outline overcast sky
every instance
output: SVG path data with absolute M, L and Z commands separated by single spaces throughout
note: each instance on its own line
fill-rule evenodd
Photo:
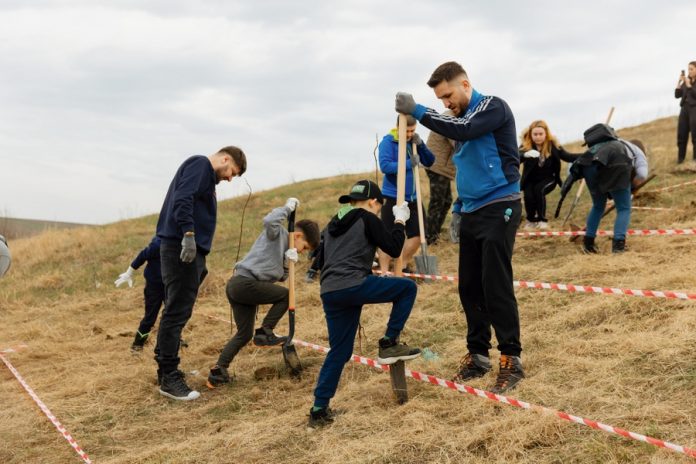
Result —
M 442 110 L 426 82 L 435 66 L 453 59 L 465 67 L 477 91 L 506 99 L 515 114 L 518 132 L 535 119 L 544 118 L 562 142 L 580 139 L 583 129 L 604 119 L 611 105 L 616 107 L 613 125 L 623 127 L 678 113 L 678 102 L 672 96 L 679 71 L 696 58 L 696 1 L 672 0 L 668 2 L 604 1 L 565 2 L 467 1 L 342 1 L 44 0 L 0 0 L 0 216 L 92 223 L 98 224 L 158 212 L 173 174 L 184 159 L 193 154 L 209 154 L 226 145 L 242 146 L 248 157 L 247 179 L 255 191 L 299 180 L 374 169 L 373 153 L 376 133 L 380 138 L 394 126 L 394 95 L 399 90 L 412 92 L 419 103 Z M 243 180 L 218 185 L 219 200 L 246 192 Z

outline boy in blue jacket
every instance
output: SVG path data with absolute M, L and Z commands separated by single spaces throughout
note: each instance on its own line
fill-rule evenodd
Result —
M 143 317 L 136 332 L 135 338 L 131 346 L 131 351 L 135 353 L 142 351 L 144 345 L 148 339 L 150 332 L 156 321 L 161 307 L 164 302 L 164 286 L 161 274 L 160 249 L 160 240 L 156 235 L 147 246 L 142 249 L 130 265 L 127 271 L 119 275 L 119 278 L 114 282 L 117 288 L 127 282 L 130 288 L 133 286 L 133 275 L 134 271 L 140 268 L 143 264 L 147 263 L 144 270 L 145 285 L 144 292 L 145 312 Z
M 406 267 L 417 251 L 420 245 L 419 236 L 420 232 L 419 228 L 416 195 L 416 189 L 414 181 L 413 169 L 418 169 L 419 164 L 429 167 L 433 165 L 435 157 L 415 131 L 417 122 L 413 116 L 407 116 L 407 150 L 405 196 L 411 216 L 405 225 L 406 240 L 403 247 L 402 254 L 403 263 Z M 394 222 L 392 208 L 396 203 L 396 193 L 398 161 L 398 128 L 394 128 L 384 137 L 379 145 L 379 161 L 380 169 L 383 173 L 382 194 L 384 198 L 384 206 L 381 210 L 381 218 L 388 229 L 392 229 Z M 380 249 L 379 258 L 380 271 L 384 274 L 389 270 L 390 256 Z M 417 145 L 417 158 L 412 151 L 412 143 Z

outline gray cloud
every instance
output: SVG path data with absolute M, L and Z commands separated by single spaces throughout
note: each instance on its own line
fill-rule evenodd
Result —
M 158 211 L 174 170 L 190 154 L 208 154 L 227 144 L 239 144 L 249 154 L 248 180 L 256 190 L 296 180 L 372 169 L 375 132 L 380 137 L 394 125 L 393 96 L 397 90 L 410 90 L 421 103 L 442 109 L 425 82 L 436 65 L 451 58 L 464 64 L 478 90 L 506 98 L 515 113 L 519 130 L 533 119 L 545 118 L 562 141 L 577 139 L 586 127 L 603 118 L 610 106 L 617 106 L 614 124 L 621 127 L 677 112 L 671 92 L 679 70 L 694 58 L 690 28 L 696 18 L 696 4 L 679 0 L 657 9 L 632 2 L 539 3 L 434 1 L 407 4 L 394 1 L 312 2 L 140 1 L 5 1 L 0 6 L 0 209 L 17 216 L 101 223 L 131 215 Z M 219 199 L 247 191 L 244 183 L 219 186 Z

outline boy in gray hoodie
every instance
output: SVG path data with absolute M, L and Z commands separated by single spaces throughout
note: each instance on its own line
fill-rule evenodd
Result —
M 228 368 L 232 360 L 242 347 L 252 340 L 256 346 L 275 346 L 284 344 L 288 337 L 279 337 L 272 331 L 289 308 L 289 289 L 274 283 L 286 280 L 288 275 L 287 260 L 297 262 L 299 253 L 317 248 L 319 241 L 319 228 L 316 222 L 309 220 L 300 220 L 295 225 L 294 239 L 295 248 L 289 249 L 289 234 L 283 223 L 299 204 L 297 198 L 289 198 L 284 206 L 272 210 L 263 220 L 264 230 L 259 236 L 244 259 L 236 264 L 233 275 L 228 282 L 226 290 L 237 329 L 236 333 L 225 346 L 215 366 L 210 370 L 207 385 L 211 389 L 230 382 Z M 254 331 L 254 324 L 259 303 L 272 305 L 261 326 Z

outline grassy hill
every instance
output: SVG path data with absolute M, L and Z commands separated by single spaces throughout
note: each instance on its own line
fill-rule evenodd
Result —
M 84 224 L 66 222 L 13 218 L 0 216 L 0 235 L 4 236 L 8 239 L 22 238 L 36 235 L 47 230 L 69 229 L 88 226 Z
M 186 404 L 170 402 L 157 394 L 151 344 L 139 358 L 127 350 L 142 313 L 143 279 L 139 276 L 133 289 L 115 289 L 112 282 L 153 235 L 155 215 L 101 226 L 49 232 L 11 242 L 14 260 L 11 272 L 0 281 L 0 349 L 26 342 L 30 347 L 8 358 L 96 463 L 302 462 L 313 463 L 518 462 L 522 463 L 623 462 L 679 463 L 691 461 L 681 455 L 544 416 L 409 380 L 411 402 L 397 407 L 391 396 L 388 375 L 354 364 L 347 365 L 333 406 L 345 411 L 334 425 L 322 431 L 307 432 L 305 423 L 322 354 L 297 348 L 307 369 L 301 381 L 291 381 L 285 373 L 280 350 L 245 347 L 232 364 L 237 380 L 228 387 L 209 392 L 204 385 L 207 372 L 230 335 L 230 326 L 205 316 L 230 319 L 224 288 L 237 254 L 243 197 L 219 203 L 219 226 L 208 264 L 210 271 L 184 335 L 190 346 L 183 350 L 181 368 L 187 372 L 190 385 L 202 391 L 202 399 Z M 517 289 L 527 378 L 510 396 L 692 447 L 696 447 L 696 302 Z M 598 240 L 602 255 L 587 256 L 565 238 L 518 239 L 514 259 L 515 279 L 646 289 L 696 291 L 695 237 L 629 237 L 627 254 L 611 256 L 609 240 Z M 411 344 L 430 348 L 439 358 L 411 362 L 410 368 L 450 379 L 466 351 L 466 326 L 455 287 L 452 283 L 420 284 L 416 305 L 403 336 Z M 77 456 L 26 395 L 7 369 L 0 369 L 0 462 L 80 462 Z M 241 257 L 261 230 L 261 217 L 292 195 L 303 200 L 297 218 L 312 217 L 324 225 L 337 208 L 336 198 L 364 174 L 306 181 L 255 194 L 247 207 L 241 239 Z M 687 169 L 674 170 L 676 118 L 667 118 L 619 132 L 628 139 L 638 136 L 648 143 L 652 168 L 658 175 L 649 189 L 694 179 Z M 635 203 L 674 209 L 662 211 L 635 210 L 631 220 L 634 228 L 696 227 L 695 185 L 649 196 Z M 317 285 L 298 280 L 297 338 L 328 346 Z M 366 332 L 355 351 L 374 358 L 390 309 L 383 305 L 365 308 L 362 319 Z M 453 244 L 444 243 L 430 248 L 443 273 L 456 273 L 457 251 Z M 279 370 L 278 379 L 255 381 L 254 370 L 266 366 Z M 585 192 L 572 220 L 581 225 L 591 202 Z M 470 383 L 476 388 L 488 388 L 494 381 L 494 373 Z M 601 229 L 611 228 L 613 214 L 603 221 Z M 302 276 L 308 264 L 304 258 L 297 273 Z M 551 222 L 551 229 L 560 230 L 560 221 Z M 557 189 L 548 204 L 554 209 Z M 284 318 L 278 332 L 287 330 Z

